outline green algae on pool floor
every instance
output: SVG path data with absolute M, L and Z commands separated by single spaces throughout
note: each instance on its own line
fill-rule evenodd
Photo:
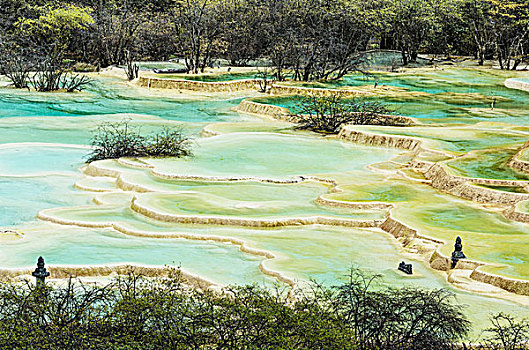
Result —
M 506 88 L 502 83 L 508 78 L 527 75 L 527 73 L 511 72 L 505 72 L 488 69 L 445 67 L 441 69 L 431 69 L 410 70 L 402 73 L 373 73 L 378 83 L 378 88 L 373 87 L 374 79 L 367 86 L 365 79 L 362 75 L 347 76 L 340 82 L 328 84 L 319 84 L 313 87 L 336 88 L 346 88 L 352 85 L 356 89 L 376 95 L 378 100 L 386 101 L 396 113 L 417 118 L 424 123 L 456 123 L 471 124 L 481 121 L 489 120 L 524 125 L 528 125 L 527 112 L 525 105 L 528 96 L 526 92 Z M 284 97 L 272 97 L 255 101 L 274 104 L 288 108 L 294 107 L 299 99 Z
M 493 266 L 502 265 L 495 269 L 503 275 L 510 277 L 529 280 L 529 251 L 527 247 L 529 240 L 529 229 L 527 225 L 506 219 L 500 211 L 485 208 L 469 201 L 458 199 L 450 195 L 439 192 L 427 185 L 400 179 L 385 179 L 375 176 L 367 179 L 354 181 L 350 185 L 345 180 L 339 184 L 337 192 L 325 194 L 324 198 L 346 202 L 380 201 L 393 203 L 396 207 L 391 210 L 391 216 L 416 230 L 422 235 L 446 242 L 441 251 L 448 256 L 452 253 L 455 237 L 461 236 L 463 240 L 465 253 L 469 259 L 480 261 Z M 517 259 L 509 258 L 516 255 Z
M 503 92 L 513 92 L 507 89 L 500 89 L 503 85 L 505 79 L 521 75 L 527 77 L 527 73 L 521 73 L 488 69 L 481 69 L 477 67 L 469 68 L 440 66 L 442 67 L 434 67 L 418 69 L 410 69 L 399 72 L 372 72 L 368 75 L 361 74 L 353 74 L 347 75 L 341 80 L 330 82 L 321 82 L 313 85 L 301 82 L 295 84 L 310 87 L 324 87 L 331 88 L 351 86 L 359 86 L 368 84 L 373 85 L 376 80 L 379 86 L 386 85 L 405 88 L 419 92 L 438 93 L 448 92 L 457 93 L 468 93 L 483 92 L 490 93 L 491 90 L 498 89 Z M 522 96 L 515 93 L 513 96 Z M 528 78 L 518 78 L 523 80 Z
M 441 251 L 449 257 L 453 249 L 452 243 L 457 236 L 461 236 L 464 244 L 465 253 L 469 259 L 495 265 L 503 265 L 502 275 L 515 278 L 529 279 L 529 251 L 526 246 L 529 241 L 529 228 L 524 224 L 513 222 L 505 218 L 500 212 L 489 210 L 469 202 L 430 192 L 425 188 L 421 190 L 420 197 L 403 205 L 399 205 L 391 211 L 395 217 L 410 226 L 418 230 L 421 234 L 441 240 L 447 243 Z M 516 255 L 518 260 L 510 260 L 505 257 Z
M 354 125 L 348 126 L 345 128 L 361 132 L 384 135 L 400 136 L 419 139 L 424 143 L 423 147 L 434 150 L 438 150 L 455 155 L 462 155 L 468 152 L 472 151 L 503 147 L 521 147 L 523 143 L 529 139 L 529 134 L 526 129 L 520 130 L 512 126 L 500 123 L 494 123 L 483 122 L 466 126 L 423 126 L 423 125 L 404 127 L 371 126 L 365 125 Z
M 309 202 L 320 196 L 334 200 L 357 202 L 392 202 L 398 204 L 392 213 L 400 220 L 419 230 L 422 234 L 450 242 L 458 235 L 462 235 L 466 240 L 467 248 L 473 259 L 494 264 L 504 263 L 500 253 L 496 258 L 486 254 L 486 250 L 495 250 L 488 244 L 485 249 L 479 245 L 486 240 L 494 241 L 507 234 L 516 238 L 514 242 L 504 244 L 506 249 L 510 249 L 518 243 L 523 243 L 529 236 L 529 230 L 524 225 L 511 222 L 498 213 L 487 211 L 464 200 L 459 200 L 436 191 L 430 187 L 403 180 L 389 179 L 382 175 L 373 174 L 366 176 L 353 173 L 337 177 L 337 192 L 328 193 L 329 188 L 318 183 L 309 186 L 298 184 L 273 185 L 224 182 L 221 186 L 207 183 L 202 186 L 196 186 L 196 182 L 189 182 L 195 186 L 179 187 L 187 181 L 159 180 L 154 176 L 147 174 L 148 170 L 136 169 L 134 175 L 127 175 L 125 166 L 123 180 L 140 188 L 144 186 L 151 191 L 160 191 L 148 195 L 149 200 L 144 206 L 153 208 L 152 212 L 181 213 L 200 215 L 204 214 L 251 217 L 261 213 L 264 218 L 278 211 L 293 215 L 316 212 Z M 503 269 L 507 275 L 526 279 L 529 275 L 523 264 Z M 193 190 L 192 201 L 178 201 L 178 195 L 163 194 L 167 191 L 189 190 Z M 522 260 L 525 255 L 523 248 L 515 248 Z M 81 220 L 84 215 L 85 208 L 73 220 Z M 103 221 L 109 220 L 114 214 L 100 216 Z M 293 208 L 286 205 L 285 199 L 292 199 Z M 260 199 L 275 200 L 270 202 L 255 201 Z M 368 218 L 373 217 L 363 213 L 358 215 Z M 242 202 L 236 199 L 249 199 Z M 325 208 L 326 213 L 333 212 Z M 245 193 L 252 193 L 246 198 Z M 123 205 L 128 205 L 128 198 Z M 67 210 L 66 219 L 70 215 Z M 302 199 L 306 190 L 306 197 Z M 158 201 L 163 198 L 162 204 Z M 304 200 L 307 204 L 301 205 Z M 451 249 L 449 244 L 446 249 Z
M 458 157 L 444 161 L 453 171 L 454 175 L 472 178 L 481 178 L 501 180 L 529 180 L 526 175 L 511 168 L 508 163 L 519 150 L 522 145 L 529 138 L 529 134 L 516 130 L 510 130 L 502 124 L 486 123 L 480 123 L 473 126 L 457 127 L 428 127 L 422 126 L 397 128 L 368 126 L 356 126 L 348 127 L 352 130 L 383 135 L 410 137 L 421 140 L 423 148 L 441 151 Z M 436 162 L 445 160 L 437 156 Z M 428 157 L 422 158 L 429 161 Z
M 508 166 L 507 164 L 512 157 L 518 152 L 518 148 L 502 148 L 476 152 L 443 163 L 455 171 L 456 175 L 473 178 L 503 179 L 512 180 L 529 180 L 529 176 L 525 174 L 516 171 Z

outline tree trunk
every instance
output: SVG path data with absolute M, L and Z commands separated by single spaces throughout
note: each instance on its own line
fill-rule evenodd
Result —
M 485 48 L 478 46 L 478 50 L 477 54 L 478 58 L 478 64 L 479 66 L 483 66 L 484 65 L 485 55 Z
M 406 51 L 403 49 L 401 49 L 402 61 L 404 66 L 406 66 L 408 63 L 408 57 Z
M 418 53 L 416 52 L 411 52 L 410 57 L 410 62 L 412 62 L 416 63 L 417 61 Z
M 499 48 L 497 52 L 498 56 L 498 62 L 500 66 L 500 69 L 504 70 L 504 64 L 503 55 L 500 49 Z

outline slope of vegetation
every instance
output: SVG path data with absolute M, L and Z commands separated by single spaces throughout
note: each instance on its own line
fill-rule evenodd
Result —
M 27 87 L 32 80 L 20 72 L 57 70 L 71 67 L 70 62 L 84 62 L 97 69 L 111 65 L 128 65 L 129 80 L 138 76 L 130 63 L 134 60 L 165 60 L 176 57 L 192 73 L 202 72 L 208 66 L 217 66 L 219 59 L 227 60 L 232 65 L 246 65 L 262 59 L 274 69 L 271 76 L 279 80 L 290 78 L 303 81 L 337 79 L 359 68 L 363 60 L 363 52 L 374 49 L 390 49 L 399 51 L 402 58 L 398 64 L 406 65 L 417 61 L 419 53 L 428 53 L 450 57 L 456 55 L 474 56 L 482 66 L 486 59 L 496 59 L 501 69 L 515 69 L 526 60 L 529 44 L 529 4 L 524 0 L 306 0 L 299 1 L 249 0 L 146 0 L 102 1 L 0 0 L 0 43 L 0 73 L 9 76 L 17 87 Z
M 340 285 L 328 287 L 313 283 L 302 290 L 288 292 L 280 288 L 273 291 L 256 286 L 228 287 L 221 292 L 203 291 L 186 287 L 178 271 L 173 269 L 168 278 L 148 279 L 131 273 L 103 286 L 86 285 L 72 280 L 61 286 L 47 286 L 34 287 L 32 283 L 22 284 L 5 283 L 0 285 L 0 343 L 2 348 L 21 349 L 286 349 L 459 349 L 471 326 L 462 313 L 462 307 L 454 302 L 453 296 L 445 290 L 397 289 L 380 287 L 377 276 L 366 275 L 357 270 L 352 270 L 348 280 Z M 492 327 L 486 332 L 489 336 L 481 345 L 483 349 L 518 349 L 529 334 L 529 322 L 515 320 L 507 315 L 496 315 L 491 317 Z

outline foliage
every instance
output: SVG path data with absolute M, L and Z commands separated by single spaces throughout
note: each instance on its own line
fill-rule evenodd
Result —
M 51 55 L 42 56 L 27 47 L 29 41 L 23 41 L 18 42 L 8 42 L 0 43 L 0 73 L 4 75 L 11 80 L 15 88 L 33 88 L 37 91 L 44 92 L 62 90 L 69 92 L 80 91 L 91 83 L 91 79 L 84 75 L 73 74 L 69 63 L 60 61 L 60 57 L 55 57 Z
M 12 42 L 0 42 L 0 74 L 4 75 L 11 80 L 15 88 L 29 88 L 29 85 L 31 73 L 34 68 L 34 64 L 33 59 L 28 49 L 25 48 Z
M 529 42 L 529 3 L 524 0 L 489 0 L 491 6 L 490 11 L 494 36 L 494 43 L 499 64 L 502 69 L 516 69 L 519 64 L 527 59 L 527 46 Z
M 18 27 L 18 34 L 31 38 L 36 43 L 41 46 L 47 46 L 56 51 L 61 51 L 67 48 L 72 38 L 76 33 L 94 23 L 94 20 L 91 15 L 91 9 L 89 8 L 66 4 L 55 6 L 49 4 L 45 6 L 35 7 L 35 11 L 39 14 L 37 18 L 20 18 L 15 25 Z
M 94 147 L 92 153 L 88 156 L 87 163 L 99 160 L 108 159 L 113 159 L 123 157 L 182 157 L 191 155 L 191 140 L 183 135 L 183 131 L 178 128 L 171 128 L 164 127 L 160 132 L 147 136 L 142 135 L 139 128 L 131 125 L 129 119 L 114 123 L 103 123 L 98 125 L 91 142 Z
M 12 33 L 9 37 L 10 49 L 3 51 L 1 55 L 2 72 L 12 81 L 15 87 L 22 88 L 32 87 L 36 90 L 42 92 L 61 90 L 70 92 L 83 90 L 91 81 L 87 76 L 71 74 L 71 61 L 65 60 L 65 52 L 72 42 L 74 37 L 94 23 L 91 13 L 91 9 L 87 7 L 53 3 L 39 4 L 27 3 L 24 9 L 26 17 L 20 17 L 12 26 Z
M 122 276 L 104 286 L 87 285 L 70 279 L 65 285 L 36 287 L 31 284 L 7 283 L 0 284 L 0 347 L 5 348 L 59 349 L 250 349 L 449 349 L 467 333 L 469 325 L 448 292 L 411 289 L 387 289 L 371 283 L 377 278 L 353 270 L 348 281 L 340 285 L 329 287 L 313 283 L 311 288 L 288 292 L 285 288 L 270 289 L 252 285 L 228 287 L 218 292 L 190 288 L 177 270 L 170 270 L 167 277 L 145 278 L 131 271 L 128 276 Z
M 515 69 L 528 60 L 529 38 L 529 3 L 525 0 L 242 0 L 111 0 L 100 1 L 80 0 L 74 5 L 63 0 L 0 0 L 0 40 L 7 41 L 22 39 L 31 41 L 31 46 L 44 60 L 51 57 L 89 63 L 96 67 L 126 64 L 128 52 L 134 53 L 134 60 L 166 60 L 170 57 L 181 57 L 191 72 L 200 72 L 217 60 L 225 59 L 234 65 L 245 65 L 256 59 L 269 63 L 276 80 L 291 78 L 298 80 L 333 80 L 358 69 L 362 62 L 362 52 L 373 49 L 400 50 L 402 58 L 399 63 L 405 65 L 416 61 L 421 53 L 441 55 L 474 55 L 482 65 L 485 60 L 495 58 L 502 69 Z
M 434 2 L 425 0 L 390 0 L 388 9 L 389 19 L 388 27 L 389 31 L 388 35 L 393 38 L 396 48 L 401 51 L 404 66 L 410 62 L 416 62 L 419 51 L 427 39 L 432 29 L 435 18 L 433 14 Z
M 527 342 L 529 339 L 529 319 L 516 320 L 515 318 L 510 315 L 501 313 L 490 316 L 490 320 L 493 325 L 485 331 L 491 335 L 486 342 L 487 348 L 511 350 L 521 350 L 527 348 Z
M 54 34 L 58 36 L 63 36 L 76 30 L 85 28 L 87 25 L 95 23 L 90 14 L 90 9 L 76 6 L 70 4 L 67 4 L 57 7 L 48 6 L 36 8 L 40 14 L 39 18 L 33 19 L 26 18 L 18 21 L 17 25 L 24 31 L 28 31 L 34 34 L 39 33 L 42 35 L 47 35 Z
M 210 65 L 214 57 L 218 55 L 222 44 L 221 39 L 221 14 L 220 9 L 216 1 L 210 0 L 186 0 L 182 1 L 177 1 L 172 13 L 172 17 L 179 50 L 184 56 L 186 66 L 191 72 L 195 73 L 204 72 L 205 67 Z
M 15 29 L 15 23 L 22 17 L 29 15 L 32 1 L 24 0 L 0 0 L 0 40 L 2 39 L 2 35 L 14 33 Z
M 84 75 L 71 73 L 71 70 L 55 60 L 51 59 L 46 59 L 36 65 L 36 72 L 28 78 L 33 88 L 40 92 L 46 92 L 64 90 L 67 92 L 82 91 L 85 87 L 91 83 L 91 79 Z
M 142 23 L 147 22 L 147 17 L 154 17 L 148 12 L 150 8 L 147 4 L 143 5 L 141 2 L 134 0 L 110 0 L 106 1 L 101 1 L 94 5 L 93 16 L 96 24 L 79 36 L 80 41 L 76 46 L 86 48 L 87 53 L 83 51 L 83 61 L 92 62 L 97 66 L 105 67 L 114 64 L 124 64 L 126 60 L 126 55 L 128 51 L 134 51 L 139 34 Z M 148 30 L 154 30 L 155 26 L 151 26 Z M 93 1 L 87 1 L 91 6 Z M 146 45 L 145 41 L 142 45 Z
M 327 96 L 323 96 L 311 95 L 302 97 L 300 101 L 295 108 L 295 114 L 291 115 L 290 119 L 297 124 L 297 127 L 301 129 L 308 129 L 316 132 L 327 133 L 338 133 L 343 124 L 355 124 L 362 125 L 366 124 L 375 125 L 403 125 L 399 119 L 388 117 L 391 112 L 384 104 L 376 101 L 369 101 L 352 98 L 346 98 L 341 94 L 337 93 Z
M 444 289 L 434 290 L 426 290 L 411 288 L 394 289 L 390 288 L 383 288 L 378 285 L 380 276 L 366 274 L 359 270 L 353 268 L 350 272 L 347 282 L 328 289 L 316 284 L 316 295 L 320 296 L 325 295 L 327 307 L 334 313 L 334 317 L 340 319 L 356 341 L 359 349 L 450 349 L 454 342 L 462 340 L 469 330 L 470 324 L 462 312 L 461 307 L 453 303 L 454 295 Z

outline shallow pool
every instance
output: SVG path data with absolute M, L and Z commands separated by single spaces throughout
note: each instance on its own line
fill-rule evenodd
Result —
M 382 221 L 387 214 L 386 210 L 323 206 L 321 198 L 353 204 L 375 202 L 393 203 L 392 216 L 425 235 L 449 243 L 440 250 L 449 256 L 455 236 L 462 236 L 466 255 L 473 259 L 497 265 L 487 271 L 529 280 L 529 230 L 526 225 L 509 221 L 499 212 L 433 189 L 418 178 L 404 177 L 403 165 L 413 158 L 407 151 L 364 146 L 297 131 L 288 125 L 230 111 L 245 97 L 182 95 L 175 91 L 162 92 L 140 89 L 117 78 L 99 77 L 86 92 L 75 94 L 42 94 L 0 87 L 0 227 L 21 230 L 23 237 L 1 237 L 0 267 L 30 267 L 41 254 L 49 264 L 97 265 L 126 262 L 150 265 L 180 265 L 186 270 L 222 284 L 235 283 L 274 283 L 278 280 L 262 272 L 271 270 L 297 282 L 315 278 L 326 283 L 341 282 L 352 264 L 374 273 L 381 273 L 387 285 L 446 288 L 457 294 L 458 301 L 468 305 L 467 314 L 481 328 L 491 310 L 522 314 L 528 310 L 514 303 L 457 290 L 446 281 L 446 276 L 431 269 L 418 255 L 407 252 L 396 239 L 378 229 L 346 226 L 355 220 L 371 223 Z M 501 82 L 515 73 L 448 68 L 407 73 L 378 73 L 377 84 L 397 87 L 382 98 L 400 113 L 416 117 L 428 125 L 403 128 L 363 127 L 365 133 L 418 138 L 437 152 L 428 159 L 445 160 L 460 175 L 501 179 L 527 179 L 505 165 L 529 137 L 526 93 L 504 88 Z M 99 123 L 125 119 L 150 134 L 165 125 L 184 128 L 195 136 L 209 123 L 228 122 L 211 128 L 223 134 L 195 140 L 193 158 L 125 160 L 96 162 L 82 172 L 92 132 Z M 375 83 L 360 76 L 348 76 L 342 81 L 324 87 L 360 86 Z M 258 101 L 292 108 L 300 99 L 292 97 L 268 97 Z M 335 226 L 311 224 L 292 218 L 322 217 L 345 220 Z M 279 227 L 265 228 L 228 222 L 241 217 L 251 223 L 286 220 Z M 395 269 L 402 260 L 413 262 L 416 275 L 405 276 Z M 170 221 L 181 216 L 201 219 L 199 223 Z M 504 191 L 518 191 L 507 186 Z M 494 108 L 489 103 L 496 97 Z

